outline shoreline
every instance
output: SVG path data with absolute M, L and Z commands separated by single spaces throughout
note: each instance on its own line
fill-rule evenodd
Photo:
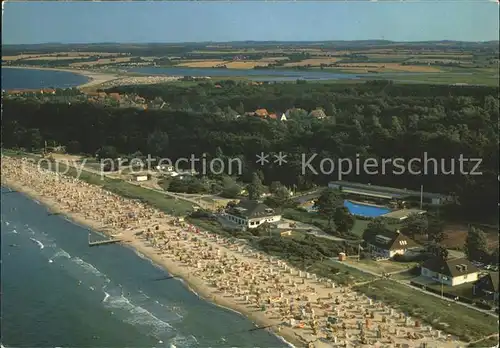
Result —
M 121 232 L 122 245 L 132 248 L 139 257 L 149 260 L 153 265 L 161 267 L 178 280 L 182 279 L 187 289 L 215 305 L 228 308 L 248 318 L 260 328 L 272 332 L 281 339 L 296 346 L 312 348 L 338 347 L 348 344 L 368 348 L 377 342 L 395 344 L 413 344 L 415 339 L 433 345 L 437 343 L 443 348 L 465 347 L 466 343 L 456 336 L 448 334 L 443 336 L 443 330 L 427 322 L 423 327 L 420 319 L 411 317 L 399 309 L 372 298 L 349 287 L 294 268 L 283 261 L 256 250 L 247 244 L 198 229 L 152 207 L 120 196 L 84 181 L 47 171 L 38 172 L 34 166 L 29 170 L 17 159 L 2 156 L 2 183 L 39 201 L 53 211 L 59 212 L 73 222 L 109 236 Z M 342 319 L 334 327 L 330 323 L 330 316 Z M 372 336 L 366 340 L 364 333 L 369 329 Z
M 86 77 L 88 81 L 82 84 L 74 87 L 79 88 L 83 88 L 94 87 L 101 84 L 122 78 L 124 76 L 117 74 L 96 72 L 87 70 L 83 70 L 67 68 L 52 68 L 48 67 L 22 66 L 7 66 L 2 69 L 17 69 L 38 70 L 55 71 L 72 73 Z
M 137 239 L 128 231 L 122 231 L 125 240 L 119 243 L 137 253 L 141 254 L 154 265 L 159 266 L 169 274 L 175 277 L 184 284 L 187 290 L 193 292 L 201 299 L 214 305 L 237 313 L 253 322 L 257 327 L 273 325 L 274 323 L 269 322 L 264 316 L 253 313 L 244 307 L 224 298 L 222 295 L 214 296 L 201 279 L 195 277 L 191 277 L 189 272 L 185 272 L 181 266 L 175 264 L 175 262 L 167 258 L 162 258 L 156 249 L 145 244 L 143 240 Z M 61 214 L 63 218 L 67 218 L 73 223 L 81 227 L 87 228 L 94 232 L 105 235 L 110 237 L 112 233 L 105 230 L 95 222 L 85 218 L 76 213 L 72 213 L 62 210 L 54 200 L 38 193 L 29 187 L 23 186 L 9 180 L 3 180 L 2 185 L 25 195 L 31 199 L 40 202 L 49 212 Z M 280 331 L 270 328 L 269 330 L 264 328 L 291 347 L 305 347 L 306 343 L 298 338 L 291 328 L 284 328 Z

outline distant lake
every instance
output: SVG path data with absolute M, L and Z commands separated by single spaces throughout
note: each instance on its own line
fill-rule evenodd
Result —
M 64 71 L 46 70 L 30 69 L 6 68 L 2 67 L 1 69 L 2 89 L 7 90 L 18 89 L 16 90 L 29 89 L 56 88 L 64 88 L 75 87 L 88 82 L 89 78 L 79 74 Z
M 310 80 L 353 79 L 359 79 L 368 74 L 358 74 L 340 73 L 328 71 L 314 70 L 260 69 L 232 69 L 210 68 L 185 68 L 175 67 L 167 68 L 145 67 L 140 67 L 127 70 L 130 72 L 152 75 L 190 76 L 197 77 L 205 77 L 209 76 L 224 77 L 245 77 L 257 81 L 294 81 L 298 79 Z M 368 75 L 373 76 L 373 74 Z

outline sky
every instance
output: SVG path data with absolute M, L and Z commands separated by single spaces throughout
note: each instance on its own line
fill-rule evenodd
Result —
M 73 2 L 5 2 L 2 27 L 2 44 L 69 43 L 119 42 L 126 43 L 233 41 L 253 40 L 258 41 L 304 41 L 381 39 L 396 41 L 424 41 L 439 40 L 486 41 L 499 39 L 499 3 L 491 0 L 445 0 L 404 2 L 400 1 L 299 1 L 289 2 L 247 1 L 236 0 L 222 2 L 200 1 L 180 2 L 166 1 L 144 2 L 95 2 L 91 1 Z

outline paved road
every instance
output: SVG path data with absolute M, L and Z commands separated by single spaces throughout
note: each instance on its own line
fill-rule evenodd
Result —
M 401 284 L 410 288 L 432 296 L 451 302 L 456 303 L 463 306 L 483 313 L 498 318 L 498 315 L 492 311 L 479 308 L 473 305 L 453 300 L 446 297 L 443 297 L 438 294 L 426 291 L 420 288 L 411 285 L 410 280 L 406 280 L 388 279 L 389 280 Z M 381 275 L 377 273 L 369 271 L 357 266 L 350 264 L 345 263 L 333 258 L 332 261 L 339 263 L 347 267 L 350 267 L 360 271 L 377 277 L 382 279 Z

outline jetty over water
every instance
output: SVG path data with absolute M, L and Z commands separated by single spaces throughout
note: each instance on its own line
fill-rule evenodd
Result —
M 108 239 L 96 241 L 91 241 L 90 238 L 90 234 L 89 232 L 88 239 L 88 246 L 91 247 L 109 244 L 113 244 L 116 243 L 123 241 L 121 239 L 115 238 Z

